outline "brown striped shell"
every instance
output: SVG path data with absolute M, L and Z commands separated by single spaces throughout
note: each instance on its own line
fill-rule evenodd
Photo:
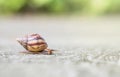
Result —
M 27 50 L 31 52 L 40 52 L 46 49 L 48 46 L 44 39 L 38 34 L 30 34 L 32 35 L 28 35 L 22 38 L 17 38 L 17 41 Z

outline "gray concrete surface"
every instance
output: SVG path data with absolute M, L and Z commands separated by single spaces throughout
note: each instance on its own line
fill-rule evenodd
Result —
M 44 77 L 96 77 L 119 77 L 120 75 L 120 44 L 120 20 L 119 16 L 117 17 L 100 17 L 96 18 L 74 17 L 55 17 L 47 16 L 49 17 L 44 16 L 38 17 L 22 17 L 18 16 L 20 17 L 11 17 L 7 18 L 1 17 L 0 20 L 0 73 L 0 77 L 37 77 L 35 76 Z M 54 55 L 50 55 L 30 54 L 23 54 L 18 52 L 20 52 L 26 50 L 15 41 L 16 37 L 20 37 L 31 33 L 38 33 L 42 35 L 48 43 L 49 47 L 50 48 L 58 50 L 54 52 Z

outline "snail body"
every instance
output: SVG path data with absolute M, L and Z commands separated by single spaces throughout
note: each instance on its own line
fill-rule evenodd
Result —
M 38 34 L 33 34 L 29 35 L 25 35 L 27 36 L 21 38 L 17 38 L 17 41 L 29 52 L 38 53 L 43 52 L 47 52 L 48 54 L 52 54 L 52 50 L 51 49 L 47 49 L 48 46 L 45 40 Z

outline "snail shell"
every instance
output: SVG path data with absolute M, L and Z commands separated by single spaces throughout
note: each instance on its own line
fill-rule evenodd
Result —
M 40 52 L 46 49 L 48 46 L 44 39 L 38 34 L 30 34 L 32 35 L 28 35 L 22 38 L 17 38 L 17 41 L 27 50 L 31 52 Z

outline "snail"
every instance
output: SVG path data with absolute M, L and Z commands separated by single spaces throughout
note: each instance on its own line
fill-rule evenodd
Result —
M 48 54 L 49 55 L 53 53 L 51 52 L 55 50 L 50 49 L 46 48 L 48 47 L 48 45 L 44 39 L 43 37 L 42 37 L 38 34 L 29 34 L 31 35 L 27 35 L 24 37 L 15 39 L 28 51 L 24 53 L 37 53 Z

